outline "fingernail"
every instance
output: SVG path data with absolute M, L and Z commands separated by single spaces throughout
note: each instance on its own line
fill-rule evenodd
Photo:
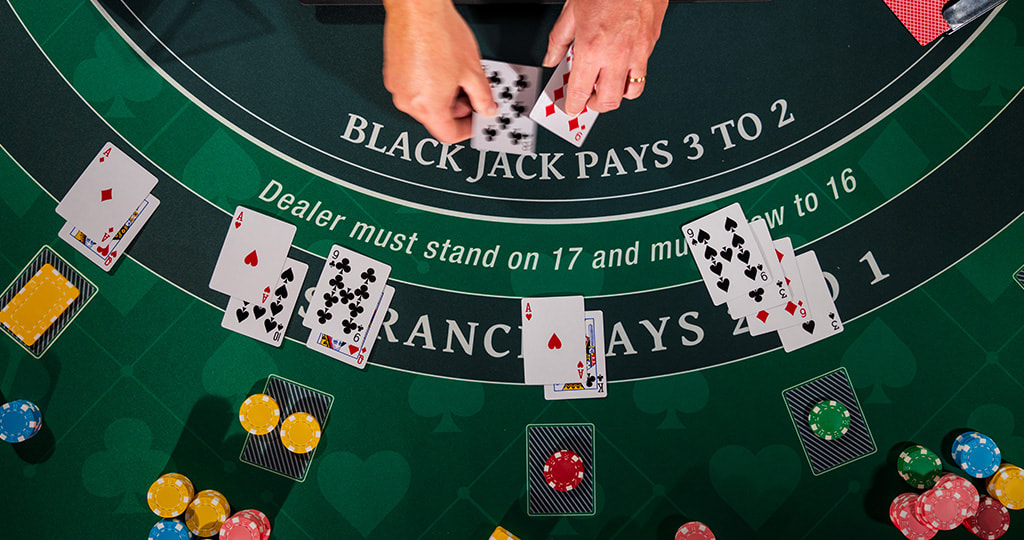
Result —
M 498 111 L 498 107 L 496 103 L 492 103 L 488 108 L 485 114 L 489 117 L 495 117 Z
M 553 54 L 549 53 L 545 57 L 542 63 L 542 67 L 549 67 L 547 68 L 553 67 L 558 63 L 554 57 L 553 59 Z

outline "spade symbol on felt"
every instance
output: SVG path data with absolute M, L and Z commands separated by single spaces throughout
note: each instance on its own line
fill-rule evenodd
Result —
M 258 266 L 259 262 L 258 257 L 256 250 L 252 250 L 242 261 L 247 265 L 254 267 Z
M 724 223 L 724 227 L 726 231 L 733 232 L 737 228 L 737 224 L 731 217 L 727 217 Z
M 728 278 L 727 278 L 722 277 L 716 284 L 719 288 L 725 292 L 728 292 L 730 282 Z
M 815 326 L 815 323 L 813 319 L 802 324 L 802 328 L 808 333 L 813 335 Z
M 719 253 L 722 258 L 727 261 L 727 262 L 732 260 L 733 252 L 731 248 L 726 248 L 722 250 Z
M 553 350 L 558 350 L 561 348 L 562 344 L 561 340 L 558 338 L 557 334 L 553 333 L 547 344 L 548 349 Z

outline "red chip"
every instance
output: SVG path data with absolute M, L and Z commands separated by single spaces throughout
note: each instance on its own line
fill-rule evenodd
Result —
M 987 540 L 994 540 L 1000 538 L 1009 530 L 1010 518 L 1009 512 L 1002 503 L 992 497 L 981 496 L 977 513 L 964 521 L 964 526 L 978 537 Z
M 954 491 L 961 510 L 961 515 L 963 519 L 973 516 L 977 511 L 980 500 L 978 491 L 970 480 L 955 474 L 949 473 L 941 477 L 937 482 L 935 487 Z
M 585 469 L 583 462 L 577 454 L 567 450 L 561 450 L 550 456 L 544 466 L 544 477 L 549 486 L 558 491 L 570 491 L 579 485 L 583 478 Z
M 921 522 L 933 529 L 940 530 L 951 530 L 957 528 L 968 516 L 964 514 L 960 501 L 960 493 L 953 489 L 943 489 L 936 487 L 925 492 L 916 500 L 916 513 Z
M 714 533 L 703 523 L 696 521 L 692 521 L 682 525 L 677 531 L 674 540 L 715 540 Z
M 929 540 L 937 534 L 936 530 L 923 523 L 918 519 L 915 511 L 915 507 L 919 498 L 916 494 L 911 493 L 901 496 L 901 502 L 896 512 L 897 522 L 896 526 L 900 529 L 904 536 L 910 540 Z
M 220 530 L 218 538 L 222 540 L 262 540 L 262 532 L 259 524 L 245 515 L 236 514 L 224 522 Z

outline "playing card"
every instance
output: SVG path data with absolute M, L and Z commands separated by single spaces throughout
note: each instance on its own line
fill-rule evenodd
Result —
M 161 202 L 150 193 L 141 203 L 118 230 L 112 233 L 105 232 L 98 242 L 92 239 L 70 222 L 65 223 L 58 236 L 105 271 L 109 272 L 120 258 Z
M 790 300 L 791 295 L 785 280 L 783 270 L 778 257 L 774 249 L 768 225 L 762 218 L 748 223 L 755 240 L 754 244 L 760 253 L 765 263 L 764 267 L 770 277 L 764 286 L 758 287 L 744 295 L 732 298 L 727 301 L 728 310 L 732 319 L 739 319 L 760 311 L 784 304 Z
M 557 384 L 580 379 L 578 366 L 585 357 L 584 310 L 583 296 L 565 296 L 561 297 L 527 298 L 521 299 L 522 323 L 522 351 L 526 384 Z
M 599 311 L 586 311 L 584 316 L 585 358 L 576 366 L 580 376 L 571 382 L 544 386 L 545 399 L 550 400 L 594 398 L 602 398 L 607 396 L 604 335 L 603 312 Z
M 733 298 L 745 295 L 750 296 L 757 306 L 763 305 L 764 297 L 762 292 L 758 300 L 759 290 L 766 290 L 772 279 L 766 269 L 764 258 L 738 202 L 681 226 L 682 233 L 690 245 L 690 250 L 714 304 L 719 305 Z
M 565 111 L 565 96 L 572 65 L 573 49 L 571 46 L 566 55 L 557 66 L 537 100 L 530 114 L 530 118 L 539 124 L 577 147 L 581 147 L 593 126 L 599 113 L 586 108 L 579 114 L 575 116 L 568 115 Z
M 239 205 L 235 211 L 209 284 L 210 288 L 234 298 L 252 303 L 261 304 L 269 299 L 283 267 L 296 231 L 295 226 Z
M 368 330 L 361 346 L 351 344 L 343 339 L 339 339 L 320 330 L 312 330 L 307 341 L 307 347 L 351 365 L 360 369 L 364 368 L 374 346 L 396 290 L 390 286 L 386 286 L 371 316 Z
M 108 141 L 90 163 L 56 208 L 57 213 L 82 231 L 86 237 L 97 239 L 102 238 L 104 234 L 113 234 L 143 201 L 157 183 L 157 178 Z
M 262 303 L 253 303 L 235 298 L 229 300 L 222 322 L 222 327 L 253 338 L 276 347 L 280 346 L 284 338 L 296 304 L 301 293 L 301 288 L 309 267 L 304 263 L 287 258 L 270 297 Z
M 810 319 L 811 315 L 797 265 L 796 259 L 790 238 L 786 237 L 775 241 L 774 246 L 775 258 L 780 264 L 782 268 L 782 274 L 787 285 L 790 296 L 783 304 L 747 315 L 746 319 L 751 335 L 760 335 L 798 324 Z
M 348 347 L 360 347 L 365 337 L 378 302 L 384 291 L 391 267 L 385 264 L 338 245 L 334 245 L 318 280 L 313 299 L 307 309 L 304 324 L 315 332 L 320 332 L 329 336 L 335 341 Z
M 473 134 L 471 140 L 471 148 L 482 151 L 492 151 L 519 154 L 534 153 L 537 126 L 528 114 L 538 96 L 541 68 L 514 64 L 490 60 L 481 60 L 498 108 L 497 116 L 489 117 L 474 112 L 472 118 Z
M 950 30 L 949 25 L 942 14 L 943 8 L 950 0 L 885 0 L 885 3 L 921 45 L 926 45 L 942 34 Z
M 801 324 L 782 329 L 778 332 L 784 348 L 786 352 L 791 352 L 805 346 L 839 333 L 843 331 L 843 326 L 814 251 L 808 251 L 796 257 L 799 272 L 803 282 L 804 288 L 811 311 L 811 318 Z

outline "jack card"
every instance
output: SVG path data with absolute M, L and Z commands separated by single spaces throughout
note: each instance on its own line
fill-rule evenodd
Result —
M 584 324 L 585 336 L 585 359 L 577 365 L 580 377 L 570 382 L 544 386 L 545 400 L 581 399 L 590 398 L 602 398 L 607 396 L 607 382 L 606 377 L 603 311 L 585 311 Z
M 58 234 L 62 239 L 105 271 L 109 273 L 161 202 L 150 193 L 141 203 L 118 230 L 113 233 L 104 233 L 100 241 L 96 241 L 89 237 L 82 231 L 69 222 L 64 225 Z

